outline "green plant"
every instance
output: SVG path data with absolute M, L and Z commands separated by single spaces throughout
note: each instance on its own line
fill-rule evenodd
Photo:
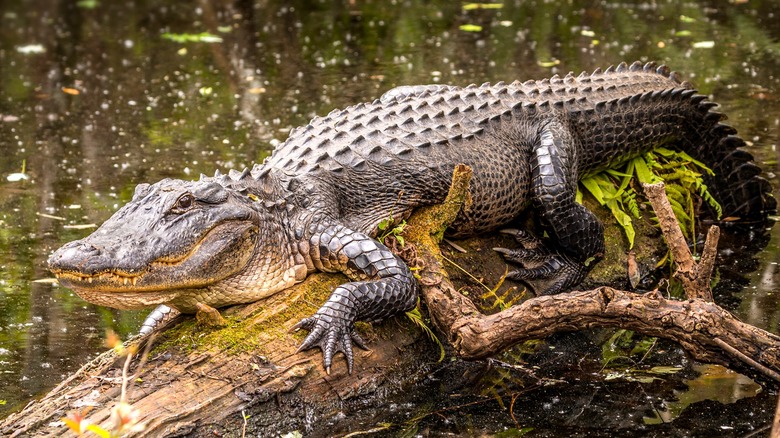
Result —
M 378 239 L 381 243 L 385 244 L 385 239 L 390 236 L 394 236 L 395 238 L 402 247 L 406 244 L 402 234 L 407 224 L 405 220 L 403 220 L 395 226 L 394 220 L 392 215 L 387 218 L 383 219 L 377 226 L 380 232 Z
M 721 207 L 708 191 L 702 176 L 704 173 L 714 175 L 709 168 L 686 153 L 665 148 L 658 148 L 652 151 L 626 161 L 621 170 L 609 169 L 580 180 L 580 185 L 589 191 L 601 205 L 608 207 L 623 229 L 629 242 L 629 246 L 633 247 L 635 232 L 633 228 L 632 217 L 636 218 L 640 217 L 635 184 L 664 182 L 666 193 L 679 224 L 685 236 L 691 239 L 695 231 L 695 194 L 699 195 L 720 217 L 722 213 Z M 577 201 L 582 202 L 582 191 L 578 188 Z
M 421 313 L 419 309 L 419 297 L 418 302 L 416 307 L 410 311 L 406 312 L 407 317 L 414 323 L 422 329 L 428 336 L 432 340 L 438 345 L 440 351 L 440 355 L 438 361 L 439 363 L 444 359 L 445 355 L 445 351 L 442 343 L 441 342 L 429 326 L 425 322 Z
M 220 36 L 212 34 L 208 32 L 203 32 L 195 34 L 191 33 L 174 33 L 166 32 L 161 35 L 162 38 L 179 43 L 197 42 L 210 43 L 218 43 L 224 41 Z

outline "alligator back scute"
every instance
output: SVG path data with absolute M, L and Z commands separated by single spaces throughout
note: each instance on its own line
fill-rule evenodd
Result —
M 609 166 L 660 145 L 678 146 L 711 167 L 719 177 L 707 180 L 711 190 L 724 205 L 724 213 L 758 217 L 776 208 L 768 183 L 760 177 L 750 155 L 740 150 L 745 145 L 722 120 L 714 105 L 666 67 L 636 62 L 578 75 L 555 76 L 546 80 L 475 85 L 464 87 L 445 85 L 402 86 L 389 91 L 378 100 L 349 107 L 312 120 L 308 126 L 293 131 L 287 141 L 280 145 L 264 163 L 264 168 L 276 168 L 291 176 L 325 172 L 349 172 L 368 167 L 379 176 L 398 177 L 411 169 L 438 171 L 464 161 L 475 167 L 475 179 L 490 178 L 480 173 L 497 171 L 484 161 L 488 152 L 500 160 L 502 156 L 520 159 L 516 154 L 551 119 L 568 120 L 575 135 L 579 176 Z

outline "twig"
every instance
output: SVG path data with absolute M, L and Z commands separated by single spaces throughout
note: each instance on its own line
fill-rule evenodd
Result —
M 772 427 L 770 438 L 780 438 L 780 400 L 779 398 Z
M 706 291 L 708 297 L 702 297 L 709 301 L 713 302 L 710 285 L 711 276 L 714 268 L 717 251 L 717 244 L 719 240 L 720 230 L 717 225 L 712 225 L 709 229 L 706 237 L 700 260 L 696 267 L 696 280 L 701 291 Z
M 719 229 L 713 226 L 708 233 L 702 262 L 697 265 L 694 260 L 686 242 L 665 192 L 665 187 L 663 183 L 643 184 L 645 192 L 659 220 L 659 224 L 674 259 L 676 267 L 674 276 L 681 280 L 686 295 L 689 299 L 698 298 L 711 302 L 713 301 L 710 285 L 710 278 L 715 259 Z
M 735 357 L 756 369 L 756 370 L 778 382 L 780 382 L 780 374 L 764 366 L 719 338 L 715 338 L 714 342 L 719 346 Z

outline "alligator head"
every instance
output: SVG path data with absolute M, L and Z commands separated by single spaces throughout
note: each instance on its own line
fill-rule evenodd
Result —
M 195 182 L 167 179 L 153 185 L 143 184 L 137 186 L 133 199 L 86 238 L 66 244 L 51 255 L 47 263 L 61 284 L 72 289 L 85 300 L 101 305 L 117 308 L 136 308 L 165 303 L 181 311 L 193 312 L 197 302 L 216 307 L 224 305 L 253 301 L 289 286 L 303 275 L 286 248 L 287 236 L 278 213 L 271 211 L 256 197 L 220 184 L 216 178 L 203 178 Z

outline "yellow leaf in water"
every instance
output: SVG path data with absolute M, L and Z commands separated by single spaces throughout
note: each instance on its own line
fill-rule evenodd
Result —
M 470 32 L 478 32 L 482 31 L 483 27 L 479 25 L 469 24 L 459 25 L 459 29 L 463 31 Z
M 501 3 L 468 3 L 463 5 L 463 10 L 468 11 L 468 10 L 485 9 L 501 9 L 504 5 Z
M 80 93 L 80 91 L 78 89 L 66 87 L 62 87 L 62 91 L 67 94 L 72 95 L 79 95 Z
M 536 63 L 541 67 L 549 68 L 560 64 L 560 60 L 554 59 L 552 60 L 548 61 L 544 61 L 540 60 Z

